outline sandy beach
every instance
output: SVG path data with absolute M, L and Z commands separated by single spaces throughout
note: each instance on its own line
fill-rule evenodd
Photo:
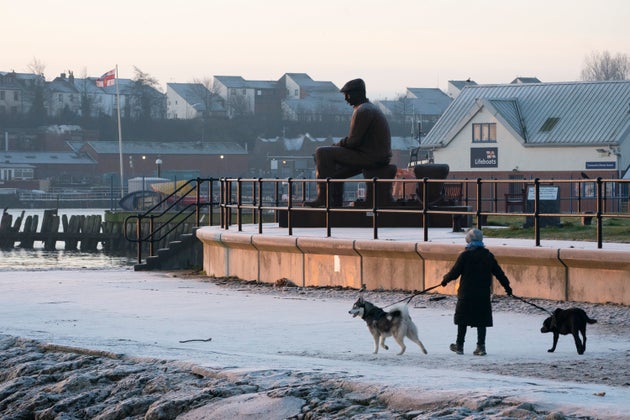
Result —
M 420 295 L 411 300 L 410 311 L 429 354 L 425 356 L 410 342 L 404 355 L 397 357 L 398 346 L 390 339 L 390 350 L 372 354 L 372 340 L 363 321 L 349 317 L 348 311 L 358 294 L 356 290 L 265 285 L 231 279 L 211 279 L 191 273 L 143 273 L 121 270 L 14 271 L 1 273 L 0 324 L 2 328 L 0 370 L 0 412 L 4 418 L 78 419 L 83 418 L 180 418 L 184 419 L 241 418 L 362 418 L 623 418 L 630 408 L 629 344 L 630 310 L 620 305 L 576 304 L 599 322 L 589 326 L 587 352 L 579 357 L 571 337 L 561 336 L 556 353 L 547 353 L 552 337 L 539 331 L 545 312 L 510 297 L 496 297 L 493 302 L 495 326 L 488 331 L 488 356 L 473 356 L 474 338 L 468 340 L 463 357 L 447 350 L 456 332 L 451 318 L 456 298 L 442 295 Z M 382 307 L 409 296 L 409 292 L 366 292 L 364 297 Z M 542 308 L 568 307 L 571 303 L 534 300 Z

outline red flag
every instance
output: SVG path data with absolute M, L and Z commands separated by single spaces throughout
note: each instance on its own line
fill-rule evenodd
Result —
M 96 81 L 96 86 L 99 87 L 103 87 L 114 86 L 115 84 L 115 79 L 116 75 L 115 73 L 115 69 L 113 69 L 105 73 L 99 78 Z

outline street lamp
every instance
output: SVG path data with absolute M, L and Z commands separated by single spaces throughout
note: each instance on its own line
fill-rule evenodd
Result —
M 161 175 L 161 166 L 163 162 L 161 158 L 157 158 L 155 162 L 157 167 L 157 177 L 159 178 Z

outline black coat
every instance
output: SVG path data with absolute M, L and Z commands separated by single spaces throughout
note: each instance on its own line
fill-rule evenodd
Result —
M 507 291 L 510 287 L 508 279 L 491 252 L 484 247 L 473 247 L 462 252 L 458 257 L 453 267 L 442 279 L 448 282 L 454 280 L 461 276 L 458 292 L 458 299 L 453 322 L 458 325 L 464 325 L 476 327 L 481 326 L 493 326 L 492 311 L 490 298 L 491 294 L 492 276 L 494 275 L 500 283 Z

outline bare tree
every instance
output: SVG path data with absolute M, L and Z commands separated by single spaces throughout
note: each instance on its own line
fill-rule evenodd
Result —
M 624 80 L 630 79 L 630 55 L 619 53 L 614 56 L 607 51 L 602 52 L 594 52 L 586 57 L 583 68 L 581 72 L 581 79 L 585 81 Z
M 213 87 L 213 81 L 211 77 L 206 77 L 202 78 L 194 78 L 193 81 L 194 85 L 193 88 L 195 93 L 203 104 L 204 108 L 202 113 L 202 117 L 207 117 L 210 113 L 211 108 L 212 110 L 212 104 L 213 98 L 216 94 Z
M 149 120 L 153 118 L 163 118 L 165 111 L 165 105 L 163 96 L 160 91 L 157 79 L 144 72 L 139 68 L 134 66 L 135 75 L 133 80 L 134 82 L 132 102 L 133 109 L 131 115 L 138 119 L 145 120 Z
M 253 114 L 250 108 L 248 100 L 245 94 L 234 93 L 228 97 L 228 106 L 231 111 L 233 117 L 240 117 L 249 116 Z
M 44 73 L 46 66 L 44 63 L 35 57 L 34 57 L 32 61 L 27 65 L 28 70 L 32 73 L 42 77 L 43 78 L 44 77 Z

